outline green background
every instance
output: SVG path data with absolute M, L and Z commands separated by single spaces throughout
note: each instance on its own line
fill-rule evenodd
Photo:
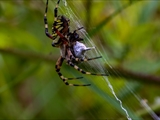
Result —
M 101 77 L 83 75 L 64 63 L 62 68 L 62 72 L 66 77 L 78 76 L 82 76 L 85 78 L 81 81 L 70 81 L 70 83 L 90 83 L 93 85 L 89 87 L 74 87 L 66 86 L 58 76 L 55 70 L 55 65 L 56 61 L 60 55 L 58 48 L 53 48 L 51 45 L 51 40 L 45 36 L 44 22 L 45 0 L 0 0 L 0 119 L 126 119 L 126 115 L 112 94 L 106 81 Z M 152 119 L 148 112 L 141 105 L 134 95 L 134 94 L 141 97 L 141 99 L 146 99 L 151 107 L 157 115 L 160 115 L 160 61 L 160 2 L 157 0 L 141 0 L 143 1 L 127 0 L 67 0 L 68 4 L 71 8 L 89 34 L 96 47 L 101 51 L 103 58 L 107 60 L 105 63 L 100 60 L 95 60 L 99 63 L 102 63 L 103 67 L 108 71 L 110 75 L 108 78 L 112 85 L 119 99 L 122 100 L 124 108 L 126 108 L 131 118 L 136 119 Z M 54 17 L 53 12 L 56 1 L 52 1 L 50 0 L 48 13 L 47 15 L 50 32 Z M 92 72 L 92 67 L 87 64 L 83 64 L 82 68 Z M 65 7 L 62 1 L 60 5 L 61 8 Z M 65 10 L 58 12 L 61 14 L 65 14 Z

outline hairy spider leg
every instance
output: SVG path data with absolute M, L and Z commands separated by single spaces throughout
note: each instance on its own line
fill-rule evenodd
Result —
M 77 70 L 83 74 L 93 75 L 100 76 L 108 76 L 108 74 L 99 74 L 87 72 L 80 68 L 76 65 L 75 65 L 70 61 L 72 60 L 68 60 L 67 63 L 72 67 Z
M 58 1 L 54 10 L 54 21 L 57 21 L 58 12 L 58 8 L 60 0 L 58 0 Z
M 45 28 L 45 32 L 46 36 L 52 39 L 53 39 L 52 35 L 48 32 L 48 26 L 47 17 L 48 5 L 48 0 L 47 0 L 46 5 L 46 7 L 44 17 Z
M 49 4 L 48 0 L 46 2 L 46 7 L 44 17 L 45 28 L 45 32 L 46 36 L 52 39 L 53 40 L 58 36 L 53 34 L 52 36 L 49 32 L 48 29 L 47 13 L 48 11 L 48 2 Z M 57 14 L 58 10 L 57 10 L 59 2 L 61 1 L 59 0 L 58 0 L 55 10 L 55 21 L 57 18 Z M 57 34 L 62 38 L 64 38 L 64 36 L 62 36 L 60 32 L 56 29 L 56 34 Z M 62 24 L 62 22 L 57 23 L 60 24 Z M 53 28 L 52 27 L 52 29 L 53 29 Z
M 63 24 L 64 26 L 65 22 L 67 22 L 70 20 L 67 21 L 65 17 L 63 16 L 58 16 L 58 9 L 60 1 L 61 0 L 58 0 L 58 1 L 54 10 L 54 22 L 52 26 L 52 35 L 53 39 L 56 39 L 58 35 L 61 39 L 61 41 L 62 41 L 66 44 L 68 44 L 68 40 L 67 39 L 60 31 L 66 29 L 66 27 L 68 28 L 68 26 L 65 26 L 64 28 Z M 53 43 L 55 44 L 59 44 L 60 40 L 58 40 L 57 43 Z
M 54 22 L 52 26 L 52 35 L 55 39 L 57 36 L 57 32 L 54 31 L 61 27 L 61 25 L 64 23 L 60 21 L 62 20 L 58 19 L 57 20 L 58 14 L 58 8 L 60 1 L 61 0 L 58 0 L 58 1 L 54 10 Z
M 65 58 L 61 57 L 57 60 L 57 62 L 55 68 L 57 73 L 58 73 L 59 76 L 63 81 L 66 85 L 73 86 L 89 86 L 92 84 L 72 84 L 68 83 L 68 81 L 67 80 L 80 79 L 84 77 L 70 78 L 68 78 L 64 77 L 60 71 L 60 67 L 61 67 L 63 62 Z
M 80 30 L 85 28 L 83 27 L 79 27 L 81 28 L 77 28 L 75 31 L 75 32 Z
M 97 59 L 102 58 L 102 56 L 90 58 L 75 58 L 72 56 L 69 58 L 71 59 L 78 62 L 80 61 L 81 62 L 87 62 L 88 61 Z

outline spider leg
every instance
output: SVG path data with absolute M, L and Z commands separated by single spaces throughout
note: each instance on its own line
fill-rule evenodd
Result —
M 47 17 L 48 5 L 48 0 L 47 0 L 46 5 L 46 7 L 44 17 L 45 28 L 45 32 L 46 36 L 52 39 L 53 37 L 52 36 L 48 31 L 48 26 Z
M 69 60 L 66 62 L 72 67 L 77 70 L 83 74 L 93 75 L 100 76 L 108 76 L 108 74 L 99 74 L 87 72 L 80 68 L 76 65 L 75 65 Z
M 55 20 L 53 21 L 57 21 L 58 12 L 58 8 L 60 0 L 58 0 L 58 1 L 54 10 L 54 16 Z
M 64 28 L 63 27 L 62 24 L 64 23 L 59 19 L 58 18 L 58 8 L 60 1 L 61 0 L 58 0 L 58 1 L 54 10 L 54 21 L 52 27 L 52 35 L 54 39 L 58 36 L 60 36 L 62 39 L 63 35 L 62 37 L 60 33 L 59 35 L 59 31 Z
M 73 86 L 90 86 L 90 84 L 79 84 L 81 85 L 77 84 L 72 84 L 68 83 L 68 81 L 67 80 L 80 79 L 84 77 L 70 78 L 68 78 L 64 77 L 60 71 L 60 67 L 61 67 L 64 60 L 63 56 L 62 58 L 61 56 L 57 61 L 55 68 L 57 73 L 58 73 L 59 76 L 63 81 L 66 85 Z
M 87 58 L 77 58 L 71 57 L 72 60 L 79 62 L 80 60 L 80 62 L 84 62 L 97 59 L 102 58 L 102 56 L 98 56 L 100 57 Z
M 79 27 L 81 28 L 77 28 L 74 32 L 78 31 L 82 29 L 84 29 L 84 27 Z

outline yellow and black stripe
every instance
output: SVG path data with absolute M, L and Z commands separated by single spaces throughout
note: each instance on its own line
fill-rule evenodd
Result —
M 66 62 L 72 67 L 77 70 L 83 74 L 91 75 L 102 76 L 108 76 L 108 74 L 99 74 L 95 73 L 87 72 L 80 68 L 76 65 L 75 65 L 69 60 Z
M 68 83 L 67 79 L 68 80 L 80 79 L 84 77 L 69 78 L 64 77 L 60 71 L 60 68 L 64 60 L 64 58 L 60 57 L 57 62 L 55 67 L 56 71 L 61 79 L 62 79 L 65 84 L 71 86 L 89 86 L 92 84 L 72 84 Z
M 61 32 L 62 31 L 64 27 L 63 26 L 63 22 L 61 22 L 61 16 L 58 16 L 58 18 L 56 18 L 56 22 L 55 20 L 52 27 L 52 35 L 53 39 L 56 39 L 58 35 L 56 31 L 60 31 Z
M 87 62 L 88 61 L 97 59 L 102 58 L 102 56 L 91 58 L 74 58 L 71 54 L 70 59 L 78 62 Z
M 58 7 L 60 0 L 58 0 L 57 4 L 54 10 L 54 18 L 55 16 L 54 21 L 52 28 L 52 34 L 49 33 L 48 28 L 47 16 L 48 6 L 48 0 L 46 2 L 46 7 L 44 17 L 45 31 L 46 36 L 53 40 L 52 46 L 56 47 L 60 45 L 61 44 L 61 40 L 56 36 L 58 36 L 57 32 L 55 31 L 60 31 L 60 33 L 63 29 L 63 22 L 61 20 L 61 16 L 58 17 L 57 15 L 58 13 Z M 57 41 L 56 39 L 57 38 Z
M 45 32 L 46 36 L 47 36 L 52 39 L 52 35 L 50 35 L 50 33 L 48 31 L 48 26 L 47 17 L 48 5 L 48 0 L 47 0 L 46 5 L 46 7 L 44 17 L 45 30 Z

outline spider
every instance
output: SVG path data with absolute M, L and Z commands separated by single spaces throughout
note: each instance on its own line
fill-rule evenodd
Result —
M 109 76 L 106 74 L 99 74 L 87 72 L 83 70 L 73 63 L 76 62 L 84 62 L 96 59 L 103 57 L 102 56 L 91 58 L 86 58 L 84 55 L 85 52 L 89 50 L 94 49 L 92 47 L 88 48 L 82 43 L 83 39 L 78 36 L 80 35 L 76 32 L 82 29 L 84 28 L 82 27 L 77 29 L 72 32 L 70 32 L 69 27 L 70 20 L 69 19 L 62 15 L 58 15 L 58 5 L 59 7 L 60 0 L 58 0 L 58 1 L 54 10 L 54 22 L 52 26 L 52 34 L 49 33 L 48 30 L 47 14 L 48 8 L 48 0 L 46 2 L 45 14 L 44 14 L 45 32 L 46 36 L 53 40 L 52 44 L 53 45 L 51 46 L 60 48 L 60 51 L 61 55 L 57 61 L 55 67 L 56 71 L 65 84 L 71 86 L 89 86 L 92 84 L 72 84 L 68 83 L 68 80 L 80 79 L 84 77 L 68 78 L 64 77 L 60 71 L 60 67 L 61 67 L 64 60 L 66 60 L 68 65 L 69 65 L 83 74 L 93 75 L 102 76 Z

